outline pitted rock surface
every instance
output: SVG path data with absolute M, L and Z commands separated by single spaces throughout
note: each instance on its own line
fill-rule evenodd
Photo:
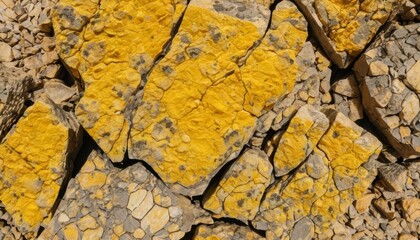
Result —
M 331 1 L 327 0 L 299 0 L 295 2 L 300 8 L 307 19 L 320 43 L 329 57 L 338 67 L 343 68 L 348 67 L 362 51 L 373 38 L 381 26 L 390 18 L 391 14 L 397 10 L 401 2 L 394 0 L 389 1 L 373 0 L 364 1 L 358 0 L 352 0 L 348 1 L 340 0 Z
M 62 184 L 66 183 L 68 175 L 72 170 L 72 162 L 81 144 L 81 134 L 80 127 L 72 113 L 65 112 L 59 108 L 48 99 L 35 102 L 33 106 L 27 109 L 23 116 L 7 136 L 0 146 L 0 200 L 11 215 L 20 232 L 28 238 L 34 238 L 41 225 L 49 223 L 53 206 L 57 199 Z M 28 135 L 28 131 L 33 133 Z
M 94 149 L 80 171 L 70 182 L 65 195 L 50 225 L 42 234 L 39 239 L 153 239 L 180 239 L 190 230 L 192 225 L 200 223 L 210 224 L 214 222 L 208 213 L 192 203 L 185 197 L 174 194 L 159 180 L 155 177 L 140 163 L 133 165 L 122 170 L 114 167 L 110 160 Z
M 200 1 L 192 1 L 187 9 L 178 32 L 173 41 L 171 50 L 159 63 L 149 77 L 142 101 L 133 118 L 133 126 L 130 133 L 129 156 L 134 159 L 142 159 L 152 166 L 163 180 L 173 191 L 192 196 L 202 194 L 209 181 L 226 162 L 235 158 L 254 132 L 257 117 L 271 108 L 273 104 L 291 90 L 295 81 L 297 67 L 294 60 L 307 37 L 306 22 L 295 6 L 287 1 L 280 2 L 273 12 L 271 25 L 264 37 L 264 30 L 267 26 L 269 18 L 268 4 L 252 3 L 266 9 L 258 20 L 247 21 L 227 14 L 207 5 L 199 6 Z M 254 44 L 260 40 L 262 41 L 254 50 Z M 193 34 L 198 31 L 203 34 Z
M 254 218 L 259 208 L 261 199 L 266 189 L 270 183 L 271 175 L 273 168 L 266 154 L 262 150 L 248 149 L 238 158 L 226 172 L 216 187 L 204 195 L 203 208 L 215 212 L 214 217 L 227 217 L 237 219 L 246 223 Z
M 20 69 L 16 68 L 10 68 L 0 63 L 0 142 L 8 132 L 12 126 L 18 119 L 25 109 L 25 102 L 28 98 L 29 93 L 29 89 L 32 83 L 31 77 L 25 74 L 25 72 Z
M 363 100 L 363 105 L 369 117 L 378 129 L 382 132 L 393 147 L 405 158 L 412 158 L 420 156 L 420 109 L 419 96 L 420 90 L 419 86 L 420 78 L 420 23 L 403 26 L 395 24 L 390 27 L 387 32 L 382 34 L 377 40 L 357 62 L 354 69 L 360 83 Z
M 323 238 L 322 234 L 334 224 L 338 216 L 342 215 L 353 201 L 361 197 L 373 180 L 376 174 L 376 170 L 372 161 L 379 155 L 382 145 L 373 135 L 365 131 L 342 114 L 327 109 L 326 114 L 330 120 L 330 126 L 313 148 L 305 162 L 296 169 L 289 181 L 279 181 L 268 190 L 261 204 L 259 212 L 252 223 L 257 229 L 266 230 L 267 239 L 276 239 L 296 234 L 305 231 L 311 234 L 306 238 Z M 347 137 L 340 138 L 343 134 Z

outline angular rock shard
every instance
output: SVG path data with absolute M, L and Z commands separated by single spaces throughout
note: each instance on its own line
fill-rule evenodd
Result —
M 400 1 L 394 0 L 389 1 L 373 0 L 366 1 L 358 0 L 341 1 L 317 0 L 299 0 L 295 2 L 299 7 L 307 19 L 320 43 L 329 57 L 338 67 L 343 68 L 347 67 L 362 51 L 373 38 L 381 26 L 387 21 L 394 10 L 398 8 Z
M 27 99 L 29 94 L 28 92 L 31 85 L 32 81 L 31 77 L 26 75 L 23 70 L 16 68 L 10 68 L 0 63 L 0 141 L 8 132 L 12 126 L 15 122 L 25 110 L 25 106 L 24 104 Z
M 344 214 L 351 203 L 356 199 L 360 198 L 373 180 L 376 174 L 372 161 L 377 157 L 381 149 L 381 143 L 372 135 L 364 130 L 340 113 L 327 113 L 331 122 L 329 129 L 321 138 L 305 162 L 298 167 L 288 183 L 284 185 L 280 182 L 276 183 L 266 194 L 256 217 L 252 222 L 257 229 L 266 230 L 268 239 L 276 239 L 287 236 L 301 236 L 300 231 L 305 231 L 309 234 L 307 239 L 320 237 L 337 219 L 339 215 Z
M 105 239 L 109 238 L 116 239 L 180 239 L 190 230 L 192 225 L 201 223 L 212 224 L 213 222 L 209 214 L 182 196 L 174 194 L 159 180 L 155 177 L 140 163 L 128 167 L 123 170 L 114 167 L 109 160 L 97 151 L 93 150 L 80 171 L 69 183 L 67 191 L 54 216 L 50 225 L 42 233 L 39 239 L 45 240 L 54 239 Z
M 205 194 L 203 202 L 203 207 L 208 210 L 214 212 L 216 217 L 227 217 L 237 219 L 246 223 L 254 218 L 259 208 L 260 202 L 264 192 L 270 183 L 271 175 L 273 169 L 266 154 L 260 150 L 250 149 L 244 152 L 226 172 L 218 184 L 214 189 Z
M 209 226 L 203 225 L 199 225 L 195 232 L 193 239 L 196 240 L 208 240 L 237 239 L 257 240 L 261 240 L 266 239 L 251 230 L 247 227 L 241 226 L 220 222 L 219 222 Z
M 320 139 L 325 133 L 329 127 L 329 120 L 326 115 L 319 111 L 315 110 L 315 108 L 310 105 L 306 105 L 301 107 L 291 121 L 286 131 L 282 136 L 279 142 L 279 144 L 275 153 L 273 163 L 276 177 L 282 176 L 294 169 L 306 159 L 316 146 Z
M 72 161 L 81 143 L 81 131 L 74 115 L 58 108 L 48 98 L 41 101 L 36 101 L 33 106 L 27 109 L 22 117 L 0 146 L 0 200 L 4 205 L 7 211 L 12 215 L 14 223 L 27 238 L 34 238 L 41 225 L 46 223 L 50 220 L 53 206 L 57 199 L 61 185 L 65 183 L 72 169 Z
M 127 139 L 129 127 L 130 103 L 141 83 L 142 76 L 147 74 L 171 37 L 171 33 L 186 7 L 186 0 L 174 1 L 138 1 L 128 0 L 118 1 L 114 0 L 104 1 L 80 1 L 60 0 L 55 8 L 53 20 L 59 54 L 74 75 L 81 77 L 85 85 L 85 92 L 76 109 L 76 114 L 79 121 L 89 134 L 108 155 L 114 161 L 122 161 L 126 151 Z
M 418 30 L 420 23 L 403 26 L 394 24 L 384 33 L 373 44 L 361 57 L 355 64 L 354 70 L 359 81 L 363 100 L 363 105 L 370 120 L 385 136 L 391 145 L 405 158 L 414 158 L 420 156 L 420 101 L 418 95 L 419 91 L 420 55 L 420 46 L 419 44 L 420 34 Z
M 263 38 L 270 16 L 268 3 L 260 1 L 217 1 L 192 0 L 189 4 L 178 32 L 173 41 L 171 50 L 159 63 L 149 77 L 144 92 L 143 99 L 134 115 L 132 128 L 130 134 L 129 157 L 146 161 L 174 191 L 191 196 L 202 194 L 211 179 L 226 162 L 235 158 L 254 132 L 257 117 L 271 108 L 273 104 L 292 89 L 296 76 L 296 65 L 294 60 L 307 38 L 306 22 L 295 6 L 287 1 L 281 2 L 274 11 L 270 28 Z M 260 39 L 262 43 L 255 48 Z M 247 9 L 242 12 L 237 9 Z

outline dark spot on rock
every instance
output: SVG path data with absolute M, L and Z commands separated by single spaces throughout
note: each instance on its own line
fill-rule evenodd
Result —
M 105 137 L 109 137 L 110 136 L 110 132 L 107 132 L 102 135 Z
M 245 200 L 241 199 L 237 201 L 237 203 L 239 207 L 243 207 L 244 201 Z
M 182 166 L 179 166 L 179 170 L 183 171 L 187 169 L 186 168 L 184 165 L 180 165 Z
M 175 58 L 176 62 L 178 63 L 182 63 L 185 59 L 184 53 L 179 53 L 181 54 L 177 54 Z
M 333 208 L 331 205 L 328 209 L 328 212 L 331 213 L 332 213 L 334 209 Z
M 173 70 L 170 66 L 164 66 L 163 65 L 162 70 L 165 74 L 170 74 L 174 71 Z
M 193 59 L 194 59 L 198 58 L 199 54 L 200 56 L 201 50 L 200 48 L 190 48 L 188 49 L 187 50 L 187 54 Z
M 133 144 L 133 146 L 134 148 L 139 149 L 144 149 L 146 147 L 147 143 L 146 141 L 140 141 Z
M 218 12 L 224 11 L 225 9 L 223 5 L 218 3 L 217 3 L 213 5 L 214 10 L 216 10 Z
M 86 57 L 90 56 L 89 55 L 89 51 L 85 50 L 83 50 L 83 55 Z
M 336 138 L 340 136 L 340 134 L 338 132 L 334 131 L 332 135 L 333 138 Z
M 287 206 L 283 208 L 283 212 L 286 213 L 289 211 L 289 206 L 288 208 Z
M 189 38 L 185 35 L 182 35 L 181 38 L 181 42 L 184 43 L 189 44 L 190 42 Z

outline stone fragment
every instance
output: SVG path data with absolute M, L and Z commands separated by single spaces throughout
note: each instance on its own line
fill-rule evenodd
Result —
M 107 157 L 97 151 L 93 150 L 78 174 L 69 183 L 66 193 L 49 225 L 42 233 L 38 239 L 72 239 L 76 236 L 80 239 L 100 239 L 104 238 L 129 239 L 180 239 L 191 230 L 192 225 L 201 223 L 212 224 L 213 222 L 209 214 L 198 206 L 193 204 L 186 198 L 180 195 L 174 194 L 159 180 L 140 163 L 129 166 L 122 170 L 115 168 Z M 66 221 L 62 221 L 62 215 L 67 216 Z
M 381 179 L 384 184 L 390 191 L 403 192 L 407 179 L 407 177 L 408 171 L 406 167 L 400 164 L 396 163 L 393 163 L 383 166 L 378 169 L 380 179 Z
M 260 209 L 252 223 L 255 228 L 266 231 L 268 239 L 280 239 L 298 231 L 295 227 L 301 227 L 297 222 L 303 218 L 313 223 L 314 229 L 314 238 L 322 238 L 325 233 L 340 216 L 345 213 L 352 202 L 362 197 L 364 193 L 373 180 L 376 174 L 375 168 L 372 161 L 379 155 L 381 144 L 373 135 L 365 131 L 340 113 L 327 111 L 330 121 L 330 127 L 315 146 L 310 157 L 315 157 L 322 162 L 325 170 L 314 174 L 310 167 L 308 169 L 309 160 L 300 165 L 287 183 L 278 182 L 267 192 L 261 204 Z M 304 223 L 305 227 L 312 225 Z
M 68 67 L 73 75 L 82 79 L 86 87 L 84 94 L 76 108 L 76 114 L 79 121 L 89 134 L 108 155 L 116 162 L 122 161 L 126 150 L 129 127 L 130 103 L 141 83 L 141 79 L 151 70 L 155 60 L 163 50 L 170 38 L 172 30 L 177 23 L 185 8 L 186 0 L 168 1 L 155 1 L 142 2 L 129 0 L 119 1 L 114 0 L 101 2 L 97 0 L 87 2 L 83 1 L 60 0 L 55 8 L 53 15 L 54 31 L 56 35 L 57 51 Z
M 31 86 L 32 80 L 30 76 L 26 75 L 22 69 L 14 68 L 9 68 L 0 63 L 0 140 L 4 137 L 12 126 L 17 120 L 25 109 L 25 102 L 28 98 L 29 93 L 28 92 Z
M 404 217 L 407 221 L 412 222 L 420 220 L 420 199 L 418 198 L 404 198 L 406 199 L 402 199 L 401 204 Z
M 33 106 L 27 109 L 22 117 L 0 146 L 0 200 L 4 205 L 7 211 L 12 215 L 14 223 L 27 238 L 34 238 L 41 225 L 47 223 L 51 217 L 51 211 L 57 199 L 61 185 L 65 184 L 72 170 L 72 161 L 76 154 L 81 143 L 81 133 L 80 128 L 73 114 L 63 111 L 46 98 L 42 101 L 36 101 Z
M 380 198 L 373 201 L 373 204 L 386 219 L 391 220 L 395 218 L 395 209 L 392 208 L 384 198 Z
M 208 226 L 206 225 L 199 225 L 196 230 L 193 239 L 196 240 L 208 240 L 237 239 L 257 240 L 261 240 L 266 239 L 251 230 L 247 227 L 241 226 L 220 222 Z
M 271 175 L 273 168 L 266 154 L 260 150 L 248 149 L 233 163 L 223 176 L 218 185 L 205 194 L 203 202 L 203 208 L 214 212 L 216 217 L 227 217 L 237 219 L 246 223 L 254 218 L 259 208 L 260 202 L 263 195 L 270 182 Z
M 282 176 L 294 169 L 306 159 L 316 146 L 318 142 L 327 130 L 329 126 L 329 120 L 322 112 L 315 110 L 315 108 L 310 105 L 302 106 L 291 121 L 286 131 L 282 136 L 274 156 L 273 163 L 276 177 Z
M 10 62 L 14 60 L 12 49 L 8 44 L 4 42 L 0 42 L 0 62 Z
M 361 96 L 356 79 L 354 74 L 349 74 L 335 81 L 332 87 L 334 102 L 334 108 L 342 113 L 348 117 L 353 121 L 356 121 L 363 118 L 363 109 Z
M 76 89 L 73 87 L 69 87 L 65 85 L 63 81 L 59 80 L 50 80 L 46 82 L 44 86 L 44 90 L 47 96 L 53 101 L 57 104 L 62 104 L 69 100 L 70 99 L 75 95 L 76 95 Z
M 172 191 L 191 196 L 202 194 L 210 180 L 225 163 L 235 158 L 252 135 L 256 126 L 256 117 L 269 110 L 273 104 L 291 90 L 296 78 L 296 64 L 294 60 L 307 37 L 306 22 L 295 6 L 287 1 L 280 2 L 273 12 L 272 23 L 264 37 L 270 15 L 268 2 L 254 1 L 221 1 L 216 3 L 206 0 L 193 0 L 189 4 L 169 52 L 156 66 L 149 76 L 141 102 L 134 114 L 129 145 L 129 158 L 145 160 L 170 187 Z M 239 13 L 240 5 L 249 10 Z M 258 47 L 253 45 L 262 40 Z M 197 36 L 196 32 L 203 33 Z
M 371 121 L 384 135 L 392 147 L 404 158 L 414 158 L 420 156 L 420 102 L 417 89 L 418 87 L 418 74 L 420 55 L 420 50 L 417 46 L 420 33 L 416 29 L 420 28 L 420 23 L 415 23 L 403 26 L 401 26 L 397 23 L 392 23 L 387 30 L 378 37 L 354 65 L 354 71 L 359 82 L 362 95 L 363 105 L 366 113 Z M 379 74 L 373 74 L 369 67 L 373 65 L 384 65 L 377 69 L 384 69 L 376 72 Z M 386 65 L 388 70 L 384 71 Z
M 320 43 L 329 57 L 338 67 L 343 68 L 347 67 L 367 45 L 373 38 L 379 29 L 389 18 L 393 10 L 397 8 L 399 1 L 392 1 L 382 2 L 378 0 L 365 1 L 355 0 L 348 1 L 308 0 L 300 0 L 296 2 L 307 19 Z
M 359 214 L 361 214 L 368 211 L 372 201 L 375 197 L 375 194 L 366 194 L 359 199 L 355 201 L 355 208 Z

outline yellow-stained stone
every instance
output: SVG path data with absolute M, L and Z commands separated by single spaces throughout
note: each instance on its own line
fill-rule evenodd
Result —
M 64 228 L 63 233 L 66 240 L 80 239 L 79 238 L 79 234 L 77 226 L 73 222 L 73 224 L 68 225 Z
M 368 0 L 364 1 L 360 0 L 299 0 L 295 2 L 298 4 L 310 23 L 319 41 L 330 58 L 333 61 L 341 68 L 347 67 L 372 39 L 381 26 L 386 22 L 396 8 L 400 1 L 394 0 L 387 1 L 377 0 Z
M 196 240 L 219 240 L 236 239 L 257 240 L 261 240 L 265 239 L 247 227 L 230 224 L 226 223 L 219 222 L 209 226 L 203 225 L 199 225 L 196 230 L 193 239 Z
M 246 223 L 254 218 L 259 208 L 260 202 L 264 192 L 270 183 L 271 174 L 273 169 L 266 154 L 260 150 L 249 149 L 244 152 L 227 171 L 216 187 L 211 191 L 206 194 L 203 201 L 203 207 L 208 210 L 214 212 L 216 217 L 226 217 L 238 219 Z
M 125 155 L 129 126 L 129 105 L 141 82 L 142 75 L 146 75 L 150 70 L 155 60 L 171 37 L 171 31 L 184 11 L 186 4 L 186 0 L 178 0 L 174 1 L 146 0 L 137 1 L 129 0 L 86 1 L 60 0 L 53 14 L 53 20 L 57 46 L 60 56 L 69 67 L 74 75 L 81 77 L 85 85 L 85 92 L 76 108 L 76 114 L 79 121 L 101 148 L 114 161 L 121 161 Z
M 370 162 L 378 156 L 382 146 L 380 142 L 371 134 L 366 132 L 342 114 L 330 111 L 326 113 L 332 122 L 329 128 L 314 148 L 307 161 L 298 168 L 286 186 L 279 183 L 269 190 L 261 204 L 259 212 L 252 223 L 258 229 L 267 230 L 268 239 L 274 239 L 287 236 L 294 232 L 299 233 L 295 228 L 302 227 L 310 229 L 312 224 L 294 224 L 304 217 L 315 226 L 315 233 L 320 234 L 325 231 L 336 221 L 338 216 L 346 212 L 349 205 L 355 200 L 360 198 L 373 180 L 377 173 Z
M 14 223 L 25 237 L 31 238 L 35 236 L 41 224 L 49 222 L 51 210 L 57 198 L 61 185 L 65 178 L 67 169 L 78 149 L 81 139 L 78 123 L 73 115 L 62 110 L 48 99 L 42 98 L 33 105 L 27 109 L 12 131 L 6 136 L 5 140 L 0 146 L 0 200 L 8 212 L 12 215 Z
M 175 192 L 191 196 L 202 194 L 209 181 L 226 162 L 236 157 L 244 145 L 253 134 L 256 124 L 256 118 L 269 109 L 274 103 L 291 90 L 295 81 L 297 68 L 294 60 L 307 38 L 306 22 L 295 6 L 287 1 L 281 2 L 273 13 L 272 25 L 263 39 L 264 32 L 267 27 L 269 16 L 269 4 L 262 1 L 223 1 L 193 0 L 188 7 L 178 32 L 173 41 L 171 50 L 159 63 L 149 76 L 142 101 L 134 115 L 128 148 L 130 158 L 145 160 Z M 246 6 L 244 13 L 236 13 L 235 9 L 242 5 Z M 254 44 L 262 40 L 260 45 L 255 48 Z
M 311 105 L 306 105 L 301 107 L 291 121 L 286 131 L 281 138 L 277 149 L 275 153 L 273 163 L 276 177 L 285 175 L 295 168 L 307 158 L 329 127 L 329 119 L 322 112 L 318 111 Z

